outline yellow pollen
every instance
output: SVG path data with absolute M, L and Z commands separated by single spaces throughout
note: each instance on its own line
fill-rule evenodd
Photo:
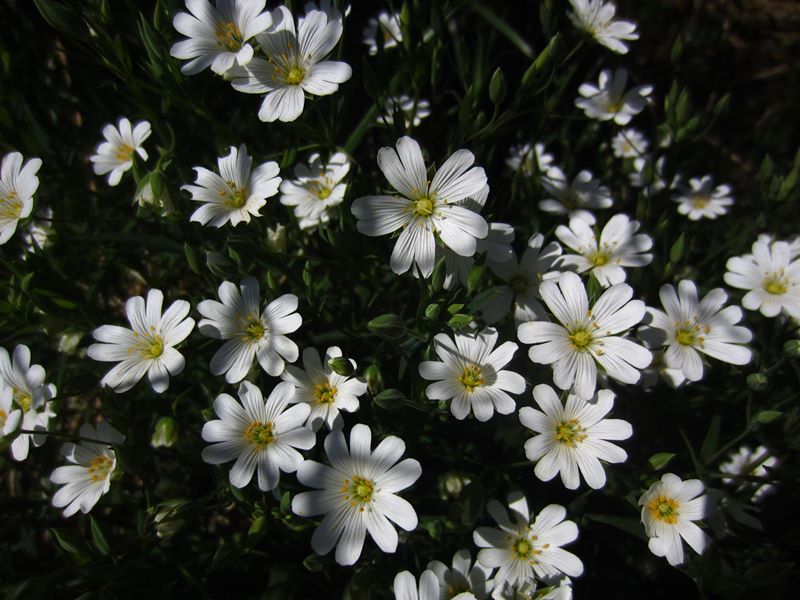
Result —
M 473 392 L 475 388 L 485 385 L 485 381 L 482 377 L 481 370 L 477 365 L 471 365 L 464 367 L 462 374 L 458 379 L 467 392 Z
M 594 267 L 599 267 L 607 264 L 610 260 L 610 255 L 602 251 L 598 251 L 591 254 L 587 257 L 588 259 Z
M 692 207 L 696 209 L 702 209 L 706 207 L 710 203 L 711 199 L 708 195 L 701 194 L 693 195 L 692 203 Z
M 27 412 L 31 408 L 33 401 L 31 394 L 26 391 L 16 387 L 12 387 L 12 397 L 13 399 L 23 412 Z
M 122 161 L 126 161 L 131 160 L 134 152 L 134 148 L 128 145 L 123 143 L 118 148 L 115 156 L 118 160 Z
M 113 466 L 113 461 L 109 456 L 103 455 L 99 455 L 91 460 L 87 470 L 91 481 L 96 482 L 102 481 L 106 479 Z
M 164 350 L 164 339 L 159 335 L 154 335 L 151 339 L 145 342 L 141 350 L 142 357 L 148 359 L 155 359 L 161 356 Z
M 528 278 L 523 275 L 516 275 L 509 280 L 509 285 L 515 293 L 521 293 L 527 290 L 529 282 Z
M 246 342 L 255 342 L 262 339 L 265 335 L 267 330 L 260 318 L 256 316 L 250 316 L 245 321 L 243 325 L 243 340 Z
M 298 85 L 304 80 L 305 76 L 305 70 L 298 66 L 294 66 L 289 68 L 285 76 L 285 80 L 288 85 Z
M 649 513 L 654 520 L 661 521 L 670 524 L 674 524 L 678 521 L 679 513 L 680 504 L 673 499 L 669 498 L 662 494 L 650 501 L 647 506 Z
M 244 439 L 250 444 L 256 446 L 258 450 L 263 450 L 275 440 L 275 435 L 273 432 L 273 422 L 262 423 L 258 421 L 255 421 L 250 424 L 244 433 Z
M 421 217 L 428 217 L 433 213 L 434 207 L 433 201 L 427 197 L 421 197 L 413 202 L 413 211 L 416 216 Z
M 242 46 L 243 40 L 241 32 L 237 25 L 233 22 L 218 22 L 215 33 L 218 47 L 223 48 L 227 47 L 231 51 L 239 50 Z
M 578 443 L 582 442 L 587 438 L 587 434 L 584 433 L 584 429 L 575 418 L 568 421 L 562 421 L 557 425 L 555 433 L 555 439 L 560 443 L 572 448 L 576 447 Z
M 540 554 L 543 552 L 536 548 L 533 543 L 537 538 L 531 535 L 532 536 L 524 536 L 515 539 L 511 547 L 512 553 L 515 559 L 524 560 L 532 564 L 536 563 L 535 556 Z
M 242 208 L 245 204 L 249 196 L 248 190 L 245 188 L 239 188 L 234 181 L 228 181 L 227 184 L 229 189 L 220 193 L 224 198 L 224 205 L 231 208 Z
M 334 403 L 338 389 L 336 387 L 332 387 L 328 381 L 314 386 L 313 396 L 317 405 L 324 404 L 330 405 Z
M 580 351 L 587 351 L 589 345 L 592 343 L 593 339 L 592 332 L 586 328 L 578 328 L 570 333 L 569 338 L 573 349 Z
M 609 104 L 608 108 L 608 112 L 611 113 L 618 113 L 623 107 L 623 100 L 619 99 Z
M 364 512 L 364 505 L 369 504 L 372 500 L 374 493 L 374 481 L 356 475 L 352 477 L 352 480 L 345 479 L 342 487 L 340 491 L 344 493 L 345 500 L 349 501 L 351 507 L 355 507 L 359 506 L 359 511 Z
M 0 410 L 0 429 L 1 429 L 5 426 L 7 419 L 8 416 L 5 410 L 1 409 Z M 2 435 L 2 432 L 0 432 L 0 435 Z
M 772 274 L 765 278 L 763 285 L 764 290 L 773 295 L 781 295 L 786 293 L 788 289 L 788 282 L 784 276 L 777 274 Z

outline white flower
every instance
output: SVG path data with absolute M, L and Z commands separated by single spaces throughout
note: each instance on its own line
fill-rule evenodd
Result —
M 460 600 L 475 599 L 484 599 L 492 590 L 492 582 L 487 581 L 492 571 L 478 563 L 472 564 L 470 551 L 466 549 L 461 549 L 454 554 L 452 561 L 452 568 L 447 567 L 444 563 L 435 560 L 428 563 L 427 569 L 434 572 L 439 582 L 439 586 L 448 600 L 456 598 Z M 440 596 L 436 596 L 434 600 L 440 600 Z
M 575 99 L 575 105 L 583 110 L 587 117 L 602 121 L 613 120 L 617 124 L 623 126 L 628 124 L 635 115 L 642 111 L 649 101 L 648 97 L 654 89 L 651 85 L 642 85 L 625 92 L 628 76 L 627 70 L 620 68 L 614 72 L 613 78 L 610 70 L 605 69 L 600 73 L 598 86 L 587 83 L 582 84 L 579 89 L 580 98 Z
M 651 195 L 659 191 L 669 188 L 673 189 L 680 186 L 681 176 L 677 173 L 671 182 L 666 181 L 665 170 L 666 156 L 661 156 L 652 163 L 653 157 L 640 157 L 634 158 L 632 165 L 633 169 L 628 175 L 631 185 L 638 188 L 643 188 L 646 195 Z M 645 183 L 645 170 L 650 164 L 653 169 L 653 180 L 648 184 Z
M 283 180 L 280 186 L 281 195 L 280 201 L 284 206 L 293 206 L 301 229 L 307 229 L 329 221 L 330 209 L 342 202 L 348 185 L 342 182 L 350 170 L 350 161 L 344 153 L 338 151 L 324 164 L 319 153 L 312 154 L 307 165 L 299 163 L 294 167 L 295 180 Z
M 542 579 L 555 578 L 563 574 L 573 577 L 583 573 L 583 564 L 577 556 L 560 547 L 575 540 L 578 535 L 577 525 L 570 521 L 564 521 L 566 510 L 560 505 L 550 504 L 540 511 L 534 522 L 530 524 L 531 517 L 526 498 L 519 492 L 512 492 L 508 497 L 510 513 L 496 500 L 491 500 L 487 505 L 487 510 L 497 523 L 500 528 L 480 527 L 473 533 L 474 544 L 482 548 L 477 557 L 478 562 L 491 569 L 499 568 L 494 577 L 495 587 L 506 581 L 513 585 L 521 585 L 535 577 Z
M 769 450 L 763 445 L 753 450 L 748 446 L 743 446 L 728 456 L 728 460 L 721 464 L 719 468 L 720 472 L 735 475 L 751 476 L 767 478 L 771 476 L 771 471 L 779 466 L 779 461 L 775 456 L 771 456 Z M 758 502 L 777 489 L 774 485 L 767 483 L 762 485 L 755 482 L 745 481 L 729 478 L 722 478 L 723 483 L 737 486 L 739 490 L 748 492 L 752 501 Z
M 642 337 L 646 347 L 652 351 L 653 357 L 652 363 L 647 368 L 643 369 L 640 381 L 641 387 L 646 390 L 650 390 L 656 386 L 660 378 L 664 380 L 671 388 L 675 389 L 684 384 L 687 380 L 683 372 L 679 369 L 670 368 L 666 363 L 665 352 L 662 350 L 653 349 L 644 337 Z
M 418 142 L 409 137 L 401 137 L 397 143 L 397 150 L 387 147 L 380 148 L 377 159 L 379 167 L 389 182 L 402 196 L 377 195 L 360 197 L 353 202 L 351 211 L 359 220 L 356 228 L 367 236 L 380 236 L 402 229 L 390 260 L 391 269 L 398 275 L 408 271 L 414 262 L 417 268 L 412 272 L 426 278 L 432 273 L 435 262 L 436 232 L 445 246 L 460 256 L 468 257 L 474 255 L 478 239 L 485 238 L 488 233 L 488 224 L 480 215 L 465 207 L 455 204 L 464 199 L 477 195 L 488 181 L 482 167 L 472 167 L 474 156 L 469 150 L 459 150 L 447 159 L 428 184 L 426 168 Z
M 634 158 L 643 157 L 649 146 L 649 141 L 637 130 L 630 128 L 619 131 L 612 140 L 612 147 L 615 156 L 619 158 Z
M 242 222 L 249 223 L 252 216 L 260 217 L 259 211 L 266 203 L 266 199 L 277 193 L 281 180 L 277 163 L 273 161 L 265 162 L 252 170 L 252 158 L 247 153 L 246 145 L 242 144 L 238 149 L 232 146 L 228 156 L 218 158 L 219 175 L 203 167 L 195 167 L 197 185 L 183 185 L 181 189 L 191 192 L 193 201 L 205 203 L 191 215 L 190 220 L 219 228 L 229 221 L 234 227 Z
M 271 122 L 278 120 L 285 122 L 296 120 L 303 111 L 306 93 L 317 96 L 329 95 L 336 92 L 340 84 L 350 79 L 352 71 L 348 64 L 338 61 L 323 61 L 338 42 L 342 33 L 342 21 L 330 20 L 325 12 L 312 10 L 299 20 L 296 31 L 292 13 L 284 6 L 280 6 L 272 11 L 272 24 L 267 31 L 255 36 L 268 59 L 255 58 L 243 67 L 235 69 L 232 84 L 237 91 L 254 94 L 266 94 L 258 114 L 260 121 Z
M 529 439 L 525 444 L 526 457 L 536 463 L 535 474 L 541 481 L 550 481 L 558 472 L 565 487 L 572 490 L 577 489 L 580 484 L 579 471 L 591 489 L 599 489 L 605 486 L 606 476 L 600 460 L 610 463 L 621 463 L 627 459 L 627 452 L 606 440 L 627 440 L 633 433 L 630 423 L 623 420 L 603 418 L 613 409 L 614 393 L 609 390 L 600 390 L 595 401 L 590 402 L 570 393 L 564 406 L 552 388 L 544 383 L 534 387 L 533 396 L 541 411 L 528 407 L 521 408 L 519 414 L 521 424 L 539 434 Z
M 575 12 L 568 13 L 569 18 L 577 28 L 583 30 L 600 44 L 619 54 L 624 54 L 628 53 L 628 47 L 622 40 L 629 41 L 639 39 L 639 35 L 636 31 L 636 24 L 628 21 L 613 19 L 616 9 L 613 3 L 600 0 L 569 0 Z
M 406 459 L 395 465 L 405 450 L 405 442 L 394 436 L 388 436 L 371 452 L 372 435 L 369 426 L 357 423 L 350 432 L 350 450 L 341 431 L 333 431 L 325 438 L 324 447 L 331 467 L 307 459 L 300 466 L 296 475 L 302 484 L 320 489 L 295 495 L 292 501 L 292 509 L 295 514 L 308 517 L 321 514 L 326 514 L 312 536 L 311 545 L 316 553 L 323 555 L 336 546 L 335 560 L 342 565 L 352 565 L 360 556 L 367 531 L 381 550 L 390 553 L 395 552 L 399 536 L 390 521 L 407 531 L 415 529 L 419 521 L 412 505 L 395 493 L 414 484 L 421 474 L 420 463 L 413 459 Z
M 709 174 L 700 179 L 692 177 L 689 181 L 689 188 L 679 185 L 679 193 L 673 197 L 673 201 L 679 203 L 678 212 L 694 221 L 704 218 L 715 219 L 721 215 L 727 214 L 727 207 L 734 203 L 730 186 L 724 184 L 714 187 L 713 179 Z
M 512 147 L 509 152 L 509 156 L 506 160 L 506 163 L 512 170 L 521 172 L 523 176 L 530 177 L 536 173 L 542 174 L 546 173 L 552 166 L 554 159 L 552 155 L 547 152 L 544 144 L 540 143 L 533 144 L 525 143 L 525 144 Z
M 3 157 L 0 167 L 0 245 L 5 244 L 16 230 L 19 220 L 27 218 L 31 214 L 33 207 L 33 195 L 38 190 L 39 180 L 36 175 L 43 162 L 38 158 L 28 159 L 23 166 L 23 156 L 18 152 L 11 152 Z
M 487 328 L 479 333 L 470 334 L 454 333 L 454 340 L 444 333 L 434 336 L 434 350 L 441 361 L 426 361 L 419 364 L 419 375 L 425 379 L 436 381 L 427 387 L 426 394 L 430 400 L 451 400 L 450 406 L 451 414 L 461 421 L 472 412 L 479 421 L 484 422 L 491 418 L 495 410 L 500 414 L 510 414 L 517 407 L 514 401 L 506 392 L 519 394 L 525 391 L 525 380 L 520 374 L 501 369 L 510 362 L 518 347 L 514 342 L 506 342 L 495 349 L 499 333 L 493 328 Z
M 788 243 L 780 241 L 770 243 L 758 241 L 753 244 L 751 255 L 730 258 L 726 265 L 727 271 L 724 276 L 724 280 L 729 286 L 749 290 L 742 299 L 742 306 L 748 310 L 760 310 L 761 314 L 767 317 L 775 317 L 782 310 L 795 319 L 800 319 L 800 259 L 792 260 L 791 249 Z
M 598 364 L 604 369 L 607 375 L 624 383 L 636 383 L 640 377 L 639 370 L 648 366 L 653 358 L 650 351 L 632 341 L 616 335 L 624 332 L 640 322 L 645 313 L 645 304 L 639 300 L 631 300 L 634 290 L 626 284 L 616 284 L 607 289 L 589 311 L 586 290 L 578 275 L 568 272 L 562 274 L 558 281 L 544 281 L 540 287 L 540 295 L 560 324 L 540 321 L 529 322 L 518 326 L 518 337 L 523 343 L 535 345 L 528 350 L 531 362 L 542 364 L 553 364 L 554 383 L 561 389 L 568 390 L 574 385 L 574 392 L 585 400 L 591 399 L 595 391 Z
M 426 570 L 421 574 L 418 588 L 414 576 L 408 571 L 399 572 L 395 577 L 393 584 L 393 590 L 396 600 L 440 600 L 440 584 L 432 570 Z
M 537 585 L 535 580 L 529 580 L 519 585 L 515 585 L 506 580 L 494 588 L 491 596 L 492 600 L 572 600 L 572 583 L 569 577 L 561 577 L 556 584 L 552 584 L 545 588 L 537 590 Z
M 255 358 L 269 375 L 278 376 L 284 371 L 285 361 L 295 362 L 299 354 L 298 346 L 285 335 L 295 331 L 302 325 L 302 317 L 297 313 L 298 297 L 292 294 L 285 294 L 269 303 L 262 311 L 259 284 L 253 276 L 243 278 L 238 290 L 234 283 L 226 281 L 219 286 L 218 293 L 221 303 L 214 300 L 203 300 L 196 307 L 204 318 L 199 322 L 198 327 L 201 333 L 207 336 L 228 341 L 216 352 L 210 363 L 210 369 L 213 375 L 225 374 L 227 383 L 237 383 L 246 376 Z
M 320 0 L 319 5 L 315 2 L 311 1 L 305 3 L 304 11 L 307 15 L 314 11 L 321 11 L 325 13 L 329 21 L 337 21 L 343 23 L 345 17 L 350 15 L 351 7 L 348 3 L 345 8 L 344 14 L 339 10 L 336 7 L 331 0 Z M 300 17 L 297 21 L 301 22 L 304 17 Z
M 539 209 L 549 213 L 579 217 L 593 225 L 596 219 L 585 209 L 590 208 L 597 208 L 602 209 L 612 207 L 613 201 L 609 189 L 593 178 L 592 173 L 585 170 L 580 171 L 570 184 L 565 175 L 557 166 L 549 169 L 541 181 L 546 192 L 553 197 L 542 200 L 538 204 Z
M 623 282 L 626 278 L 626 273 L 623 267 L 641 267 L 651 263 L 653 254 L 644 252 L 651 249 L 653 244 L 652 238 L 645 234 L 634 235 L 641 224 L 637 221 L 631 221 L 625 214 L 618 214 L 611 218 L 602 230 L 599 241 L 591 226 L 581 219 L 575 218 L 570 220 L 569 227 L 559 224 L 555 233 L 561 242 L 579 254 L 565 254 L 561 260 L 561 267 L 575 267 L 578 273 L 589 271 L 603 287 Z
M 175 346 L 187 338 L 196 322 L 189 317 L 190 305 L 186 300 L 175 300 L 162 315 L 163 292 L 152 288 L 148 293 L 146 302 L 141 296 L 130 297 L 126 303 L 126 312 L 131 328 L 109 325 L 102 326 L 94 330 L 93 336 L 98 343 L 90 345 L 86 352 L 94 360 L 119 363 L 102 378 L 100 385 L 112 387 L 116 393 L 122 393 L 130 389 L 146 374 L 153 389 L 157 394 L 168 390 L 170 374 L 174 376 L 182 372 L 185 365 L 185 359 Z
M 293 402 L 294 386 L 286 382 L 278 383 L 265 402 L 260 388 L 244 380 L 238 390 L 239 402 L 227 394 L 221 394 L 215 399 L 214 410 L 219 419 L 206 422 L 201 434 L 205 441 L 214 443 L 202 450 L 202 459 L 209 464 L 221 464 L 236 459 L 229 473 L 230 483 L 239 489 L 248 485 L 257 470 L 258 476 L 258 488 L 263 491 L 270 491 L 279 484 L 280 472 L 293 473 L 303 461 L 303 457 L 296 449 L 308 450 L 314 446 L 316 439 L 312 431 L 303 426 L 310 410 L 307 404 L 288 405 Z
M 698 554 L 702 554 L 708 542 L 708 537 L 693 521 L 705 518 L 707 511 L 707 496 L 703 495 L 704 487 L 701 481 L 696 479 L 683 481 L 673 473 L 666 473 L 641 496 L 637 504 L 642 505 L 641 520 L 649 537 L 649 548 L 654 555 L 666 557 L 670 565 L 677 566 L 684 562 L 684 553 L 681 541 L 682 537 Z
M 338 374 L 331 369 L 330 360 L 343 356 L 340 347 L 333 346 L 328 348 L 322 363 L 318 350 L 307 347 L 302 354 L 304 370 L 287 364 L 281 378 L 295 385 L 295 394 L 292 401 L 306 403 L 311 408 L 306 425 L 316 432 L 324 423 L 330 429 L 341 429 L 344 421 L 339 411 L 354 412 L 360 408 L 358 397 L 366 393 L 367 387 L 366 382 L 361 378 L 351 378 Z M 356 364 L 351 358 L 349 362 L 354 371 Z
M 103 495 L 109 491 L 112 475 L 116 468 L 116 455 L 110 444 L 121 445 L 126 437 L 104 420 L 95 427 L 89 424 L 82 425 L 79 431 L 80 437 L 85 438 L 79 444 L 67 443 L 62 447 L 62 454 L 70 464 L 56 468 L 50 476 L 50 482 L 64 486 L 56 492 L 52 500 L 53 507 L 64 508 L 63 517 L 70 517 L 80 509 L 82 513 L 88 513 Z
M 44 250 L 48 245 L 50 240 L 53 236 L 53 229 L 51 223 L 53 213 L 51 207 L 47 207 L 38 210 L 34 218 L 21 233 L 24 251 L 27 254 L 33 254 L 38 250 Z M 41 221 L 36 219 L 43 219 Z
M 11 387 L 6 386 L 4 382 L 0 379 L 0 441 L 6 438 L 17 429 L 21 419 L 22 413 L 21 409 L 12 407 L 13 395 Z
M 10 410 L 11 404 L 3 402 L 5 414 L 4 421 L 3 436 L 15 430 L 20 418 L 18 414 L 21 410 L 21 429 L 31 431 L 48 431 L 51 417 L 56 416 L 52 409 L 53 403 L 49 401 L 56 396 L 57 390 L 54 384 L 45 383 L 46 373 L 41 365 L 31 363 L 31 353 L 26 345 L 17 345 L 14 350 L 12 359 L 5 348 L 0 347 L 0 388 L 5 396 L 10 393 L 13 403 L 20 411 Z M 11 442 L 11 453 L 15 460 L 22 461 L 27 458 L 31 441 L 35 447 L 41 446 L 47 439 L 47 435 L 21 433 Z
M 376 55 L 380 46 L 385 50 L 397 47 L 399 43 L 403 40 L 401 29 L 399 14 L 382 11 L 377 18 L 370 18 L 367 26 L 363 32 L 363 42 L 370 47 L 368 51 L 370 55 Z
M 397 112 L 401 113 L 404 123 L 406 129 L 419 126 L 422 119 L 426 118 L 431 114 L 430 109 L 430 102 L 426 99 L 415 99 L 405 94 L 401 94 L 403 95 L 388 97 L 385 101 L 381 101 L 382 111 L 378 117 L 378 121 L 390 125 L 394 124 L 394 116 Z
M 751 340 L 752 334 L 747 328 L 735 325 L 744 317 L 738 305 L 722 308 L 728 297 L 722 288 L 714 288 L 699 302 L 696 285 L 692 281 L 683 280 L 679 283 L 677 295 L 674 287 L 668 284 L 661 287 L 659 294 L 666 312 L 653 308 L 647 308 L 651 321 L 639 329 L 639 335 L 654 347 L 667 346 L 665 357 L 667 367 L 680 370 L 689 381 L 699 381 L 703 375 L 703 364 L 700 354 L 705 354 L 722 361 L 737 365 L 747 364 L 751 358 L 751 350 L 743 345 Z
M 513 305 L 515 323 L 519 323 L 544 318 L 545 312 L 539 301 L 539 285 L 543 280 L 558 277 L 560 273 L 553 270 L 562 252 L 560 245 L 553 241 L 543 248 L 545 237 L 541 234 L 534 234 L 530 238 L 520 261 L 514 259 L 500 263 L 489 263 L 490 270 L 507 284 L 492 288 L 493 294 L 482 308 L 483 319 L 488 323 L 494 323 L 502 319 Z
M 486 254 L 486 265 L 493 269 L 501 264 L 514 261 L 514 254 L 511 245 L 514 240 L 514 228 L 509 223 L 488 223 L 489 231 L 485 238 L 477 240 L 475 255 Z M 475 263 L 474 257 L 463 257 L 450 250 L 437 248 L 437 262 L 440 250 L 444 253 L 446 274 L 443 284 L 444 289 L 450 290 L 459 282 L 463 285 L 467 285 L 469 274 Z M 473 211 L 475 209 L 468 203 L 460 203 Z
M 142 145 L 145 140 L 151 135 L 151 127 L 148 121 L 140 121 L 132 128 L 130 121 L 126 118 L 121 118 L 118 122 L 118 128 L 111 124 L 105 125 L 102 132 L 106 141 L 99 144 L 96 149 L 96 154 L 90 157 L 95 174 L 102 175 L 109 172 L 108 183 L 111 187 L 118 185 L 124 173 L 133 167 L 133 153 L 138 154 L 142 160 L 146 161 L 149 155 Z
M 790 255 L 790 259 L 793 260 L 800 257 L 800 235 L 796 235 L 790 239 L 784 241 L 789 244 Z M 757 241 L 769 244 L 779 240 L 772 234 L 763 233 L 758 235 Z
M 173 27 L 188 38 L 175 43 L 170 50 L 170 54 L 176 58 L 189 61 L 180 68 L 185 75 L 195 75 L 210 66 L 214 73 L 221 75 L 227 72 L 234 64 L 245 65 L 252 59 L 254 51 L 248 40 L 267 29 L 272 23 L 270 14 L 263 11 L 267 0 L 216 0 L 216 7 L 212 6 L 208 0 L 186 0 L 186 6 L 191 14 L 183 12 L 177 13 L 173 20 Z

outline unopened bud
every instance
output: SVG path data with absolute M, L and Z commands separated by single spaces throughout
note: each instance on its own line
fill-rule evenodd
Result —
M 151 446 L 155 448 L 162 447 L 172 447 L 177 440 L 178 434 L 176 426 L 176 422 L 174 418 L 165 416 L 159 418 L 155 426 L 151 439 Z
M 783 347 L 785 352 L 789 357 L 796 358 L 800 358 L 800 339 L 794 339 L 786 342 Z
M 287 245 L 286 227 L 278 223 L 274 229 L 268 227 L 266 233 L 265 246 L 269 251 L 282 253 L 286 251 Z
M 151 210 L 163 217 L 176 213 L 171 198 L 164 180 L 163 174 L 159 171 L 153 171 L 142 178 L 140 182 L 134 197 L 134 204 L 138 204 L 141 210 Z
M 369 392 L 374 395 L 382 391 L 384 386 L 381 372 L 377 365 L 373 364 L 367 367 L 364 372 L 364 376 L 366 380 Z
M 344 357 L 336 357 L 329 360 L 328 364 L 333 372 L 339 375 L 347 377 L 352 376 L 355 370 L 355 363 L 352 361 Z
M 764 374 L 760 373 L 753 373 L 748 375 L 746 379 L 747 386 L 753 391 L 762 391 L 767 388 L 768 384 L 768 378 Z
M 393 340 L 398 339 L 404 336 L 406 331 L 405 323 L 401 317 L 395 314 L 388 313 L 380 316 L 373 319 L 367 323 L 367 328 L 373 333 L 383 338 Z

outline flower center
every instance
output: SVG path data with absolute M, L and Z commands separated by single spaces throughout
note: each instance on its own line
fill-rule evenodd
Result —
M 622 99 L 618 99 L 609 103 L 608 108 L 608 112 L 613 113 L 618 113 L 622 109 L 624 104 Z
M 16 191 L 12 191 L 7 195 L 0 196 L 0 219 L 7 220 L 13 220 L 18 219 L 22 209 L 22 203 L 19 199 Z
M 542 553 L 542 550 L 538 549 L 534 543 L 538 538 L 534 535 L 530 534 L 528 529 L 528 534 L 515 538 L 511 548 L 511 552 L 514 559 L 527 561 L 528 563 L 533 564 L 536 556 Z M 544 544 L 544 548 L 548 547 L 548 544 Z
M 267 330 L 264 324 L 258 316 L 249 316 L 245 321 L 243 327 L 243 338 L 245 342 L 256 342 L 262 339 L 266 335 Z
M 298 85 L 304 80 L 305 76 L 305 71 L 302 67 L 294 66 L 289 68 L 285 76 L 285 80 L 288 85 Z
M 249 194 L 246 188 L 239 188 L 235 182 L 231 181 L 226 181 L 228 189 L 220 192 L 220 196 L 224 197 L 224 205 L 230 208 L 242 208 L 247 201 Z
M 134 152 L 134 148 L 127 144 L 124 143 L 119 146 L 118 145 L 115 157 L 120 161 L 127 161 L 131 160 Z
M 431 198 L 425 197 L 421 197 L 413 202 L 413 211 L 416 216 L 424 218 L 430 216 L 433 212 L 434 208 L 434 204 Z
M 464 367 L 462 374 L 458 379 L 467 392 L 473 392 L 476 387 L 484 386 L 485 381 L 481 373 L 481 369 L 475 365 L 471 365 Z
M 785 294 L 788 290 L 788 280 L 781 274 L 776 274 L 767 275 L 763 283 L 763 289 L 772 295 L 780 295 Z
M 693 196 L 692 203 L 692 207 L 696 209 L 702 209 L 708 206 L 711 200 L 708 195 L 700 194 L 696 194 L 698 195 Z
M 527 290 L 529 283 L 529 278 L 523 275 L 514 275 L 509 282 L 510 288 L 516 293 L 521 293 Z
M 345 494 L 344 498 L 348 501 L 351 507 L 359 507 L 359 512 L 363 512 L 366 504 L 368 504 L 372 501 L 375 490 L 375 486 L 374 481 L 355 475 L 351 480 L 345 479 L 343 486 L 340 491 Z
M 236 23 L 231 21 L 227 22 L 218 22 L 215 33 L 218 47 L 222 48 L 226 47 L 232 51 L 240 49 L 243 42 L 242 34 Z
M 555 431 L 555 438 L 559 443 L 572 448 L 576 447 L 578 443 L 582 442 L 587 438 L 587 434 L 584 433 L 584 429 L 576 419 L 570 419 L 572 420 L 559 422 Z
M 23 412 L 27 412 L 31 408 L 33 401 L 31 394 L 24 390 L 13 386 L 12 391 L 12 397 L 13 399 Z
M 112 458 L 106 455 L 101 455 L 92 459 L 89 464 L 87 471 L 91 481 L 95 482 L 104 481 L 108 476 L 114 465 Z
M 338 389 L 336 387 L 332 387 L 328 381 L 315 385 L 314 388 L 313 394 L 316 404 L 320 405 L 324 404 L 329 405 L 334 403 Z
M 255 421 L 250 424 L 244 433 L 244 439 L 250 444 L 255 446 L 259 450 L 263 450 L 275 440 L 275 435 L 273 432 L 273 422 L 262 423 L 258 421 Z
M 593 340 L 592 332 L 587 327 L 580 327 L 570 332 L 568 337 L 574 349 L 580 351 L 587 351 Z
M 662 521 L 669 524 L 675 524 L 679 516 L 679 503 L 673 499 L 669 498 L 662 494 L 650 501 L 647 507 L 653 520 Z
M 610 256 L 608 253 L 601 250 L 588 254 L 587 258 L 594 267 L 598 267 L 606 265 L 610 260 Z
M 7 416 L 8 416 L 5 410 L 1 409 L 0 410 L 0 430 L 2 430 L 5 426 L 7 420 Z M 2 431 L 0 431 L 0 435 L 2 435 Z
M 155 335 L 148 340 L 146 340 L 141 351 L 142 357 L 148 359 L 155 359 L 161 356 L 164 350 L 164 339 L 159 335 Z

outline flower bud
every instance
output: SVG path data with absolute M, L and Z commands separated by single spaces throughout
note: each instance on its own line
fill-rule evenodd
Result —
M 339 375 L 347 377 L 352 376 L 355 370 L 355 366 L 354 362 L 344 357 L 336 357 L 329 360 L 328 364 L 333 372 Z
M 747 376 L 746 381 L 748 388 L 755 392 L 762 391 L 767 388 L 768 384 L 768 379 L 764 374 L 760 373 L 753 373 Z
M 365 368 L 364 374 L 368 387 L 369 392 L 374 395 L 382 391 L 384 386 L 381 372 L 377 365 L 373 364 Z
M 783 347 L 786 355 L 792 358 L 800 358 L 800 339 L 786 341 Z
M 286 251 L 287 245 L 286 227 L 278 223 L 275 228 L 267 228 L 265 243 L 266 248 L 270 251 L 282 253 Z
M 163 217 L 176 213 L 166 186 L 163 175 L 160 171 L 153 171 L 143 177 L 140 181 L 134 197 L 134 204 L 138 204 L 141 210 L 151 210 Z
M 151 446 L 155 448 L 162 447 L 172 447 L 177 440 L 178 434 L 176 426 L 176 422 L 174 418 L 165 416 L 159 418 L 155 426 L 151 439 Z

